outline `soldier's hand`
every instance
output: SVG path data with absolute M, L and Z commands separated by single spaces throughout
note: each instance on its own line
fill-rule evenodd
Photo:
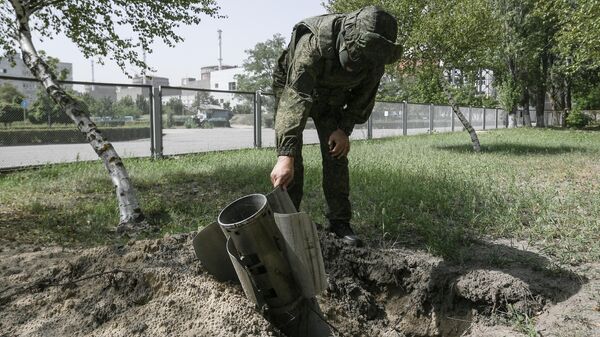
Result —
M 281 186 L 285 190 L 287 189 L 288 185 L 292 182 L 294 174 L 294 157 L 286 156 L 279 156 L 277 162 L 274 167 L 270 175 L 273 186 L 276 187 Z
M 333 157 L 338 159 L 347 156 L 350 150 L 350 144 L 348 136 L 340 129 L 336 129 L 329 137 L 328 143 L 330 150 L 329 152 Z

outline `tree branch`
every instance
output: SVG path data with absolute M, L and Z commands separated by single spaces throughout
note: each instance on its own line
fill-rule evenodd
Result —
M 31 1 L 28 7 L 28 10 L 29 14 L 33 14 L 38 11 L 45 7 L 55 6 L 56 5 L 62 2 L 65 2 L 65 0 L 52 0 L 48 1 L 40 0 L 38 1 Z

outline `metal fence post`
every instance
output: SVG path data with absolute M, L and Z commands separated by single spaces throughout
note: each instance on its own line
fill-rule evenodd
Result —
M 373 137 L 373 114 L 371 114 L 368 119 L 367 124 L 367 139 L 372 139 Z
M 258 89 L 255 93 L 254 122 L 254 134 L 255 136 L 254 145 L 257 149 L 262 147 L 262 134 L 261 130 L 262 126 L 262 91 Z
M 495 108 L 495 129 L 498 129 L 498 123 L 499 113 L 498 108 Z
M 455 130 L 455 122 L 454 113 L 452 109 L 452 106 L 449 107 L 450 112 L 451 126 L 451 131 L 454 132 Z
M 403 101 L 403 117 L 402 115 L 403 121 L 403 135 L 406 136 L 407 134 L 408 115 L 408 103 L 405 101 Z
M 152 135 L 154 147 L 153 156 L 156 159 L 160 159 L 163 155 L 162 126 L 162 89 L 160 86 L 152 88 L 154 92 L 153 97 L 153 112 Z
M 154 158 L 155 148 L 153 132 L 154 128 L 154 94 L 152 86 L 151 88 L 147 88 L 149 92 L 148 95 L 149 101 L 148 107 L 149 111 L 148 112 L 150 116 L 149 123 L 150 121 L 150 144 L 151 158 Z
M 484 107 L 483 110 L 482 125 L 482 129 L 485 130 L 486 128 L 486 107 Z
M 430 135 L 433 131 L 434 116 L 433 115 L 433 104 L 430 104 L 429 107 L 429 128 L 428 132 Z

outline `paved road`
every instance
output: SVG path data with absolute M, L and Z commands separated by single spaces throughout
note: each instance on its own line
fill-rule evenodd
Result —
M 165 155 L 171 155 L 188 153 L 249 148 L 253 148 L 253 129 L 249 127 L 233 127 L 231 128 L 196 129 L 164 129 L 163 144 Z M 93 160 L 99 159 L 88 144 L 52 144 L 50 145 L 9 146 L 0 146 L 0 169 L 41 164 Z M 118 153 L 123 157 L 145 157 L 150 156 L 150 139 L 139 140 L 113 143 Z M 373 129 L 373 138 L 378 138 L 402 135 L 402 129 Z M 274 131 L 270 129 L 262 129 L 262 147 L 274 147 Z M 304 135 L 304 142 L 308 144 L 319 142 L 315 129 L 306 129 Z M 366 139 L 366 129 L 355 129 L 351 139 Z M 408 134 L 426 133 L 428 129 L 409 129 Z M 436 131 L 450 131 L 449 128 L 437 128 Z

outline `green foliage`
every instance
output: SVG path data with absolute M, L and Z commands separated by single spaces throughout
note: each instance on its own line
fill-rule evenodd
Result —
M 0 102 L 8 103 L 19 104 L 25 99 L 25 95 L 22 94 L 16 87 L 9 83 L 5 83 L 0 86 Z
M 78 98 L 87 106 L 90 116 L 99 117 L 115 117 L 114 103 L 110 97 L 101 97 L 100 99 L 96 99 L 88 93 L 85 93 Z
M 407 75 L 403 83 L 407 94 L 407 100 L 411 102 L 420 103 L 440 103 L 447 102 L 447 99 L 444 94 L 442 86 L 440 82 L 440 69 L 432 67 L 422 67 L 415 70 L 412 75 Z
M 392 73 L 385 73 L 380 82 L 377 94 L 376 100 L 383 101 L 394 101 L 401 102 L 399 101 L 409 100 L 407 89 L 402 77 Z
M 377 5 L 389 11 L 398 18 L 399 29 L 398 41 L 404 45 L 404 55 L 398 64 L 387 68 L 389 78 L 394 78 L 393 82 L 383 80 L 379 93 L 379 98 L 387 100 L 406 100 L 411 102 L 448 104 L 448 100 L 444 93 L 439 79 L 442 69 L 459 69 L 466 74 L 476 74 L 479 69 L 493 69 L 491 52 L 499 42 L 499 23 L 492 14 L 490 2 L 483 0 L 463 0 L 453 1 L 431 0 L 426 1 L 392 0 L 377 1 L 359 0 L 329 0 L 326 4 L 327 9 L 334 12 L 348 12 L 367 5 Z M 456 85 L 454 89 L 459 104 L 494 103 L 474 91 L 475 75 L 465 78 L 465 82 Z
M 184 106 L 180 98 L 172 98 L 167 101 L 167 103 L 163 105 L 164 110 L 162 111 L 168 115 L 183 115 L 184 113 Z
M 596 84 L 584 87 L 582 87 L 580 91 L 575 95 L 574 102 L 576 106 L 583 110 L 600 110 L 600 83 L 596 83 Z
M 44 60 L 54 74 L 57 75 L 57 79 L 60 81 L 66 80 L 68 76 L 69 72 L 68 69 L 62 69 L 59 73 L 58 65 L 61 61 L 59 59 L 54 57 L 48 56 L 44 50 L 39 50 L 41 51 L 38 51 L 39 56 Z
M 12 122 L 23 121 L 24 117 L 25 110 L 20 105 L 13 103 L 4 102 L 0 102 L 0 123 L 2 123 L 6 126 L 12 123 Z
M 55 103 L 47 94 L 44 90 L 39 90 L 36 96 L 36 98 L 27 114 L 29 121 L 34 124 L 42 124 L 46 123 L 50 126 L 57 123 L 64 124 L 72 123 L 72 121 L 60 106 Z
M 190 128 L 194 128 L 198 126 L 195 121 L 191 118 L 187 118 L 184 123 L 184 127 L 189 129 Z
M 219 101 L 208 92 L 204 91 L 200 91 L 195 94 L 194 100 L 191 107 L 192 112 L 196 112 L 200 110 L 206 105 L 219 105 Z
M 557 35 L 557 44 L 556 49 L 561 53 L 568 56 L 567 70 L 571 73 L 575 73 L 589 71 L 598 71 L 600 68 L 600 50 L 598 47 L 600 44 L 600 21 L 597 14 L 600 13 L 600 3 L 596 0 L 580 0 L 576 1 L 566 0 L 555 0 L 550 2 L 560 13 L 559 19 L 560 21 L 559 25 L 560 29 Z
M 126 96 L 114 104 L 114 108 L 115 116 L 120 117 L 128 116 L 139 117 L 141 114 L 141 112 L 131 96 Z
M 144 95 L 137 95 L 136 98 L 136 103 L 135 101 L 136 106 L 139 111 L 139 113 L 143 115 L 146 114 L 150 115 L 150 104 L 148 100 Z
M 285 40 L 283 36 L 279 34 L 275 34 L 272 38 L 264 42 L 257 43 L 253 49 L 244 50 L 248 57 L 243 61 L 244 74 L 236 75 L 236 79 L 238 90 L 243 91 L 249 91 L 253 92 L 257 90 L 270 91 L 272 80 L 272 75 L 278 60 L 285 47 Z
M 234 113 L 239 114 L 249 114 L 253 113 L 253 107 L 251 102 L 243 102 L 243 103 L 235 105 L 232 110 Z
M 574 110 L 569 113 L 566 119 L 566 123 L 568 127 L 577 128 L 577 129 L 581 129 L 588 125 L 591 121 L 591 117 L 583 113 L 579 108 L 575 108 Z
M 253 49 L 245 50 L 245 52 L 248 56 L 243 63 L 244 73 L 234 76 L 237 83 L 237 89 L 241 91 L 248 91 L 253 92 L 259 90 L 266 92 L 272 92 L 272 75 L 279 58 L 285 48 L 285 38 L 279 34 L 275 34 L 272 38 L 264 42 L 257 43 Z M 248 113 L 252 112 L 253 100 L 249 95 L 235 95 L 242 103 L 234 107 L 233 111 L 236 113 Z M 274 100 L 268 100 L 263 103 L 264 107 L 270 111 L 274 109 Z
M 512 77 L 508 77 L 504 82 L 502 82 L 497 86 L 499 106 L 504 110 L 510 112 L 515 110 L 520 102 L 522 89 L 516 81 Z
M 219 8 L 214 0 L 139 1 L 102 0 L 60 1 L 28 1 L 20 0 L 14 2 L 22 8 L 14 8 L 9 1 L 2 1 L 0 13 L 0 47 L 4 50 L 6 55 L 15 55 L 18 35 L 18 25 L 15 21 L 17 9 L 30 14 L 31 29 L 34 35 L 46 40 L 61 34 L 67 35 L 87 59 L 96 57 L 102 63 L 106 58 L 114 61 L 128 75 L 127 63 L 142 69 L 150 69 L 139 54 L 141 50 L 152 52 L 151 46 L 157 40 L 171 47 L 181 42 L 182 38 L 175 33 L 175 29 L 181 25 L 199 25 L 202 15 L 217 16 Z M 120 27 L 127 27 L 123 31 Z
M 539 335 L 537 331 L 536 326 L 535 318 L 532 318 L 528 313 L 519 311 L 513 304 L 508 304 L 508 317 L 511 321 L 515 329 L 520 332 L 524 334 L 528 337 L 538 337 Z

